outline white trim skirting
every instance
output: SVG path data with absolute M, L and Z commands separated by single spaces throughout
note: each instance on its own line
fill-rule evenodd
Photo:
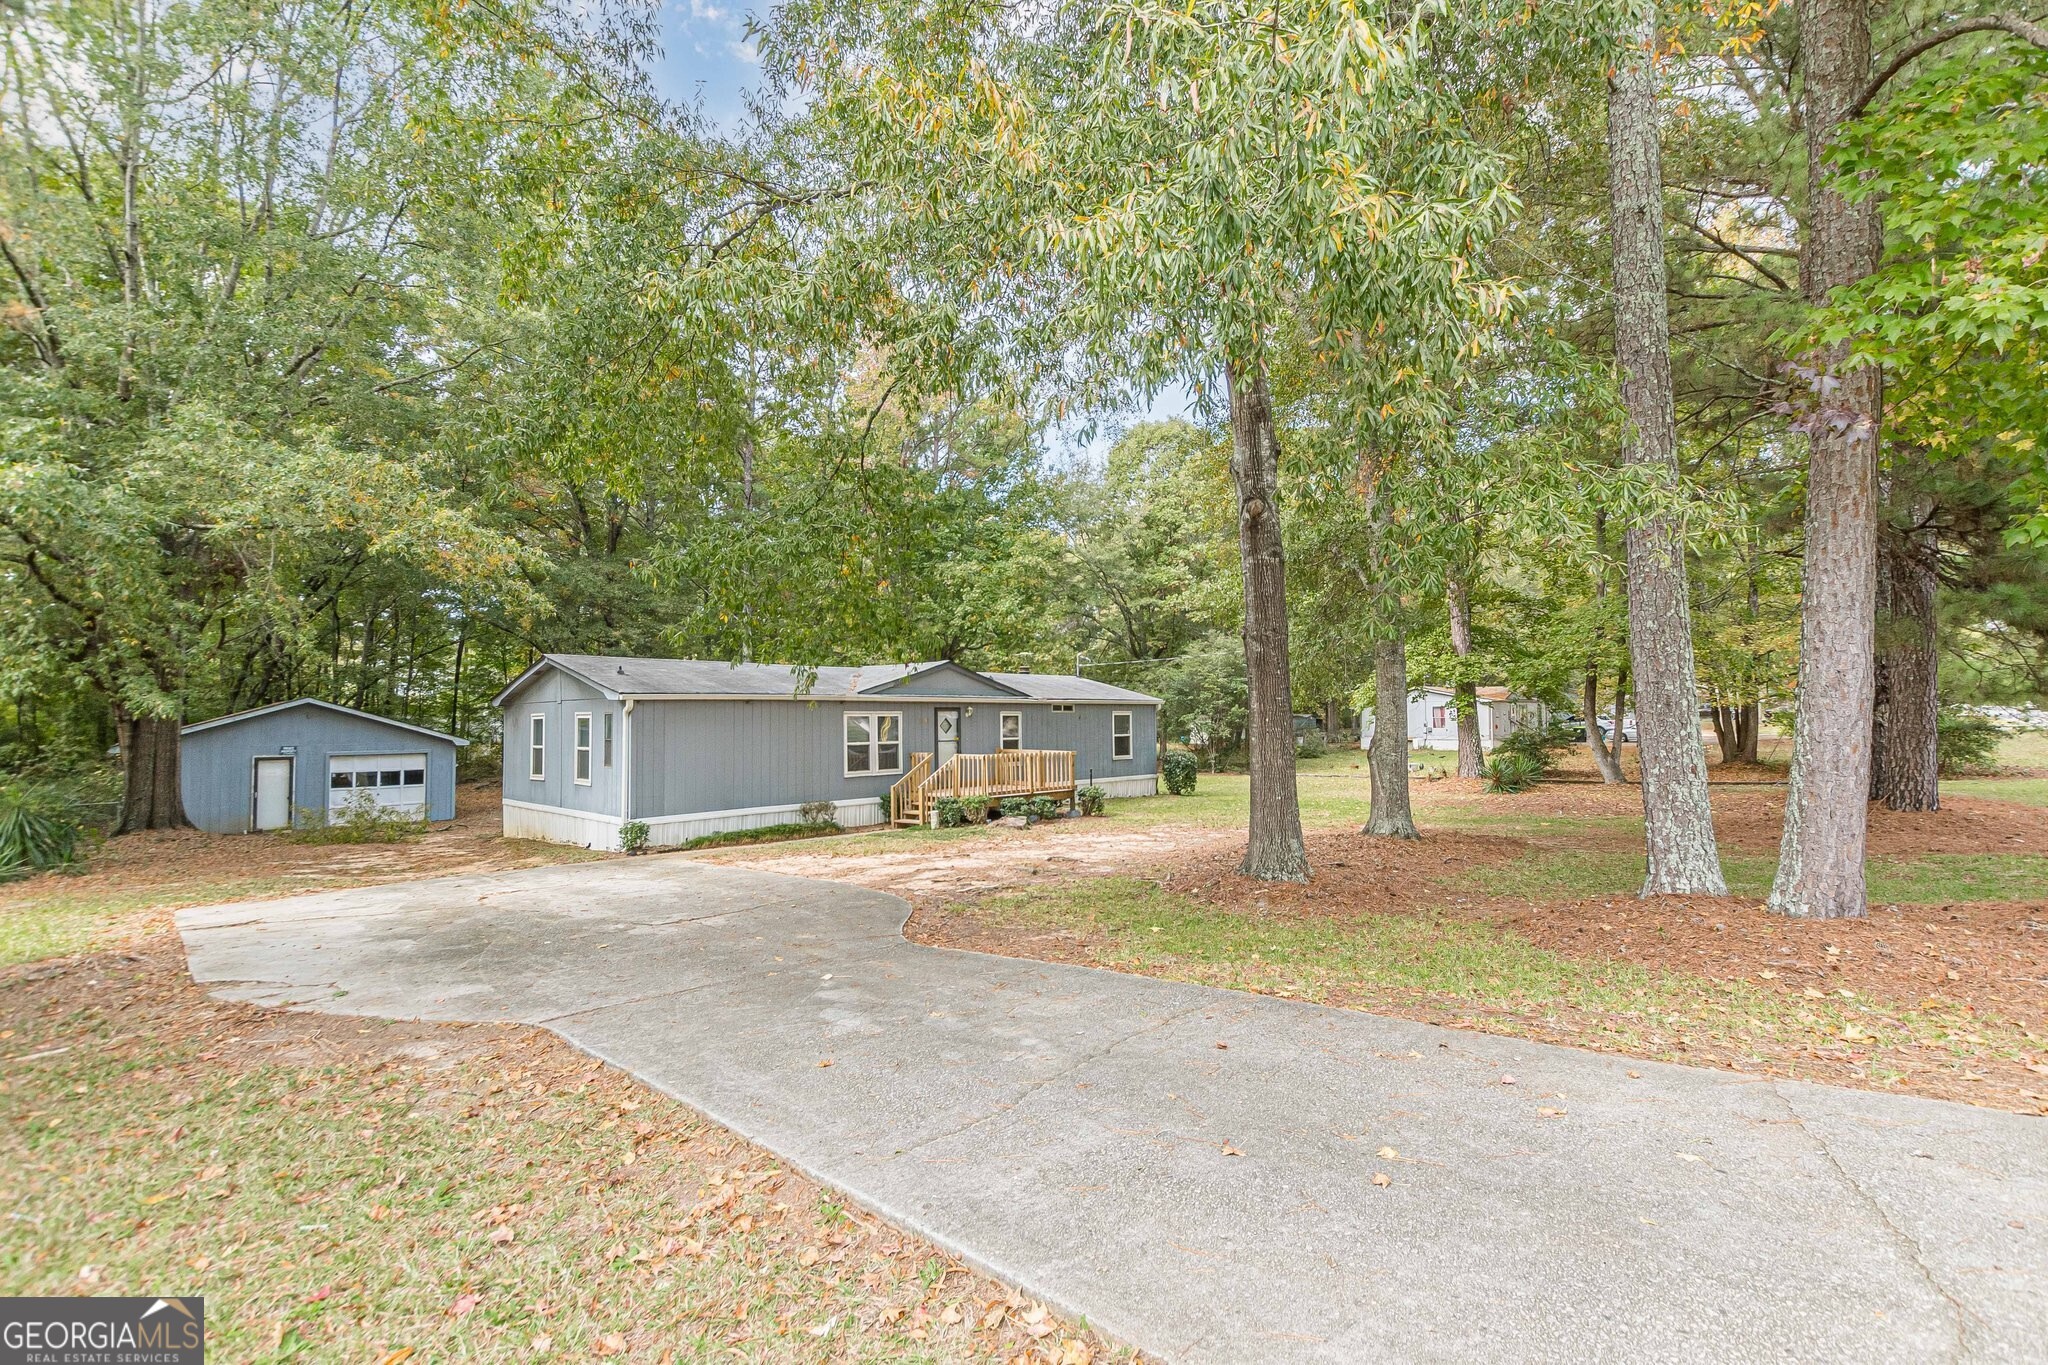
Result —
M 1158 794 L 1158 775 L 1153 772 L 1147 772 L 1139 775 L 1116 777 L 1099 777 L 1094 779 L 1092 785 L 1101 787 L 1109 798 L 1120 798 L 1154 796 Z M 1091 784 L 1084 778 L 1078 785 L 1086 786 Z
M 502 802 L 503 834 L 509 838 L 527 838 L 617 852 L 621 820 L 618 816 L 571 810 L 505 798 Z M 649 827 L 648 847 L 673 847 L 703 835 L 796 822 L 802 803 L 641 818 Z M 885 823 L 885 797 L 835 801 L 836 818 L 843 827 L 854 828 Z

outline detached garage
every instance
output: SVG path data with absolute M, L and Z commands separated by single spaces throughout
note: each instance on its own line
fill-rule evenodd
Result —
M 337 816 L 359 801 L 433 822 L 454 819 L 455 750 L 467 742 L 442 733 L 307 697 L 184 727 L 180 758 L 181 790 L 188 819 L 200 829 L 220 834 L 282 829 Z

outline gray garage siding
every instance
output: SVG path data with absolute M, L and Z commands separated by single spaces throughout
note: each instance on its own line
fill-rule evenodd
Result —
M 605 700 L 596 691 L 560 670 L 550 669 L 534 677 L 504 708 L 503 793 L 507 799 L 601 815 L 619 816 L 619 763 L 623 739 L 621 703 Z M 573 782 L 575 715 L 588 711 L 592 717 L 591 783 L 586 786 Z M 544 779 L 536 782 L 530 778 L 528 735 L 531 714 L 545 716 L 545 750 Z M 612 766 L 604 765 L 603 730 L 606 715 L 611 716 L 615 739 Z M 645 704 L 636 709 L 635 722 L 646 712 Z
M 333 756 L 426 753 L 426 810 L 430 821 L 454 819 L 455 749 L 454 742 L 366 717 L 347 715 L 320 706 L 301 704 L 183 735 L 180 756 L 181 789 L 188 818 L 200 829 L 215 833 L 242 833 L 253 829 L 253 765 L 256 757 L 279 756 L 282 748 L 295 745 L 293 777 L 294 823 L 303 823 L 301 812 L 315 812 L 324 821 L 328 797 L 328 759 Z
M 933 752 L 936 710 L 952 703 L 888 696 L 862 701 L 644 701 L 633 714 L 633 816 L 638 818 L 794 804 L 810 800 L 850 800 L 885 796 L 901 773 L 846 776 L 842 751 L 845 712 L 899 712 L 903 715 L 904 763 L 916 752 Z M 962 703 L 963 752 L 982 753 L 997 749 L 1001 713 L 1015 710 L 1023 715 L 1023 748 L 1074 750 L 1078 781 L 1150 774 L 1156 765 L 1156 706 L 1077 703 L 1072 713 L 1054 713 L 1048 703 L 993 698 Z M 1133 755 L 1124 761 L 1111 758 L 1111 713 L 1123 709 L 1132 713 Z M 529 709 L 523 696 L 507 709 L 508 720 Z

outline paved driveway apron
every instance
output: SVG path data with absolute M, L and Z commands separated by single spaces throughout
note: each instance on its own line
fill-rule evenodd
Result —
M 919 947 L 902 939 L 903 901 L 845 885 L 653 858 L 443 879 L 188 911 L 178 915 L 194 976 L 228 998 L 379 1017 L 538 1023 L 739 1131 L 872 1208 L 1101 1329 L 1176 1362 L 1415 1360 L 1806 1361 L 2048 1360 L 2048 1124 L 1965 1106 L 1643 1062 L 1120 974 Z

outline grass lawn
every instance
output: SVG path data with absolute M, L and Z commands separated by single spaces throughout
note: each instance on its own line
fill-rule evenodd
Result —
M 0 1090 L 0 1196 L 10 1221 L 0 1245 L 0 1290 L 10 1294 L 205 1294 L 211 1350 L 225 1361 L 580 1358 L 818 1361 L 1109 1360 L 1104 1345 L 781 1167 L 766 1153 L 540 1031 L 509 1027 L 441 1027 L 269 1012 L 208 1001 L 183 978 L 181 956 L 164 940 L 138 957 L 102 957 L 0 982 L 0 1044 L 9 1062 Z
M 1983 901 L 2022 901 L 2040 898 L 2048 884 L 2048 857 L 2028 854 L 1930 854 L 1912 858 L 1873 857 L 1867 862 L 1868 896 L 1873 904 L 1944 904 Z M 1474 894 L 1539 899 L 1557 899 L 1635 894 L 1643 883 L 1646 861 L 1640 853 L 1598 851 L 1537 852 L 1504 865 L 1469 868 L 1448 882 Z M 1732 895 L 1756 898 L 1768 895 L 1776 869 L 1776 857 L 1723 854 L 1723 868 Z
M 1903 1000 L 1894 992 L 1842 988 L 1802 959 L 1810 955 L 1832 964 L 1843 948 L 1802 946 L 1798 967 L 1766 967 L 1738 978 L 1648 965 L 1603 952 L 1560 951 L 1534 942 L 1516 926 L 1450 906 L 1457 884 L 1446 885 L 1443 906 L 1396 913 L 1301 913 L 1299 906 L 1261 913 L 1212 903 L 1135 876 L 1048 884 L 922 915 L 914 930 L 929 941 L 948 942 L 948 920 L 998 927 L 1026 944 L 1049 933 L 1068 949 L 1053 955 L 1117 969 L 1673 1061 L 1712 1062 L 1741 1069 L 1937 1094 L 2048 1111 L 2048 1039 L 2022 1023 L 1948 999 Z M 1637 916 L 1624 930 L 1654 940 L 1662 933 L 1656 916 L 1684 913 L 1669 907 Z M 997 946 L 986 933 L 962 946 Z

